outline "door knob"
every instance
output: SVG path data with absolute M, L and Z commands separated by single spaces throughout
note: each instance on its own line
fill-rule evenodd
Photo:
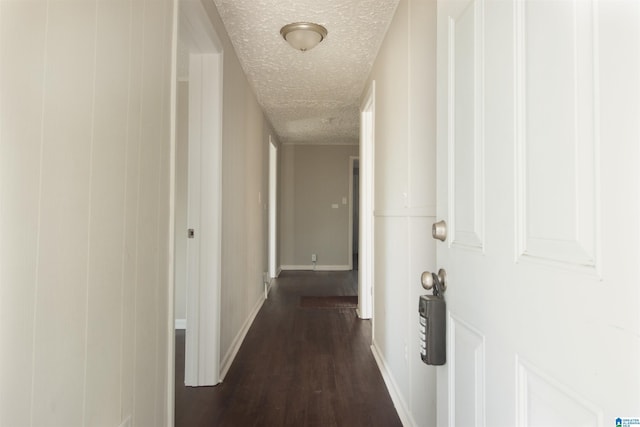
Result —
M 435 295 L 446 292 L 446 281 L 447 277 L 445 269 L 440 269 L 437 274 L 426 271 L 422 273 L 421 278 L 422 287 L 428 290 L 434 289 L 434 293 Z
M 432 236 L 433 238 L 441 241 L 445 241 L 447 237 L 447 226 L 446 221 L 442 220 L 438 222 L 437 222 L 432 225 Z

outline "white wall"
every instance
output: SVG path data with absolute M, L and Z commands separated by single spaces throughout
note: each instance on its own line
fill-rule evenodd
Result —
M 358 145 L 282 145 L 281 150 L 281 162 L 282 178 L 280 183 L 281 205 L 281 215 L 279 224 L 281 245 L 280 261 L 283 269 L 312 268 L 311 255 L 317 254 L 317 267 L 333 269 L 337 268 L 348 269 L 351 254 L 348 253 L 349 235 L 348 231 L 349 217 L 349 204 L 343 204 L 343 197 L 348 201 L 349 193 L 350 168 L 349 157 L 358 155 Z M 331 207 L 337 204 L 337 208 Z
M 0 231 L 0 425 L 118 426 L 130 414 L 136 426 L 166 425 L 167 390 L 168 252 L 169 230 L 170 70 L 172 3 L 167 0 L 148 2 L 115 0 L 109 1 L 19 2 L 1 0 L 0 9 Z
M 263 300 L 263 272 L 267 272 L 268 170 L 268 138 L 273 132 L 262 111 L 241 67 L 213 1 L 204 1 L 204 5 L 218 35 L 223 43 L 224 57 L 223 81 L 224 85 L 223 99 L 222 196 L 222 277 L 221 300 L 221 358 L 223 365 L 229 362 L 238 346 L 250 321 Z
M 269 258 L 269 168 L 269 157 L 270 145 L 269 136 L 280 153 L 280 142 L 271 125 L 265 116 L 262 121 L 262 149 L 261 158 L 263 175 L 262 176 L 260 195 L 260 203 L 262 207 L 262 233 L 263 237 L 262 244 L 262 264 L 264 267 L 263 272 L 268 272 Z M 277 239 L 276 244 L 276 266 L 278 266 L 278 247 L 279 243 Z M 276 207 L 276 216 L 277 214 L 277 205 Z
M 376 82 L 375 116 L 375 204 L 374 341 L 374 348 L 389 375 L 392 395 L 405 425 L 425 426 L 436 425 L 435 369 L 422 363 L 419 355 L 417 302 L 419 295 L 426 294 L 420 283 L 420 275 L 423 270 L 437 271 L 435 263 L 435 244 L 431 237 L 430 228 L 434 221 L 436 193 L 435 182 L 435 84 L 436 0 L 401 0 L 375 63 L 370 78 Z
M 174 298 L 174 319 L 179 320 L 186 320 L 187 259 L 187 230 L 188 162 L 188 134 L 189 118 L 188 114 L 189 98 L 189 82 L 180 80 L 177 85 L 176 128 L 175 167 L 175 241 Z

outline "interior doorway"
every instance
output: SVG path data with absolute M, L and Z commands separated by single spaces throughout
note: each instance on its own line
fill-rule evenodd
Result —
M 349 202 L 349 254 L 350 258 L 349 263 L 350 270 L 357 272 L 358 271 L 359 243 L 359 218 L 360 212 L 359 199 L 359 158 L 352 155 L 349 159 Z
M 375 81 L 372 81 L 367 91 L 361 107 L 361 116 L 359 170 L 359 214 L 358 285 L 358 293 L 359 297 L 357 313 L 360 318 L 369 319 L 373 317 L 373 298 L 374 276 L 373 271 L 374 249 L 374 175 L 375 109 Z
M 268 251 L 269 262 L 268 266 L 269 270 L 269 282 L 280 274 L 277 270 L 278 261 L 277 256 L 277 194 L 278 182 L 277 178 L 278 174 L 278 149 L 270 134 L 269 139 L 269 198 L 268 202 L 269 206 L 268 215 L 268 240 L 269 244 Z M 268 287 L 265 287 L 265 298 L 268 293 Z
M 176 124 L 174 168 L 174 300 L 175 328 L 185 328 L 185 385 L 192 386 L 216 385 L 220 382 L 220 334 L 221 226 L 222 58 L 222 45 L 200 1 L 181 0 L 178 4 L 178 27 L 176 49 Z

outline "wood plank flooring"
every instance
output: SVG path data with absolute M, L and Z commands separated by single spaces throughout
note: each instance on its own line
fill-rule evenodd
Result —
M 356 275 L 351 272 L 283 272 L 276 282 L 250 330 L 223 383 L 217 386 L 193 388 L 184 386 L 184 331 L 176 331 L 176 354 L 175 427 L 221 426 L 226 427 L 265 426 L 313 426 L 321 427 L 342 426 L 393 427 L 402 426 L 370 350 L 371 334 L 371 322 L 358 319 L 354 309 L 306 309 L 299 306 L 300 296 L 344 295 L 357 295 Z

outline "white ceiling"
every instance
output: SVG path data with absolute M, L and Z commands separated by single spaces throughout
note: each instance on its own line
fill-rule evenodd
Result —
M 282 143 L 343 144 L 357 144 L 358 138 L 360 97 L 379 48 L 399 0 L 214 0 L 244 70 L 255 91 L 259 101 Z M 301 21 L 319 23 L 329 30 L 326 39 L 312 50 L 305 52 L 298 51 L 289 46 L 280 35 L 280 28 L 286 24 Z

